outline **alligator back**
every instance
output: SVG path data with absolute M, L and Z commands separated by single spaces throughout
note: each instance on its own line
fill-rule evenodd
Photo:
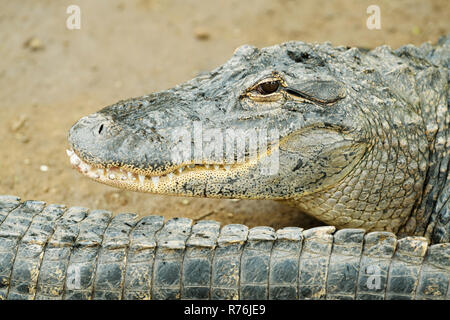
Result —
M 361 229 L 343 229 L 336 232 L 334 227 L 321 227 L 305 230 L 298 228 L 286 228 L 276 231 L 269 227 L 256 227 L 249 230 L 246 226 L 234 224 L 221 227 L 216 221 L 194 221 L 186 218 L 176 218 L 165 222 L 162 216 L 147 216 L 139 219 L 137 215 L 128 213 L 113 216 L 107 211 L 57 205 L 47 205 L 41 201 L 22 201 L 17 197 L 0 195 L 0 299 L 252 299 L 449 299 L 450 261 L 450 243 L 430 245 L 424 237 L 410 237 L 399 239 L 390 232 L 366 232 Z

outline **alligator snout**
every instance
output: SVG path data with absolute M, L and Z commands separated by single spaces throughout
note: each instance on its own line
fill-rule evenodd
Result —
M 69 135 L 69 141 L 72 142 L 72 141 L 77 142 L 76 140 L 80 138 L 83 139 L 88 138 L 91 136 L 114 136 L 120 131 L 111 119 L 106 116 L 99 113 L 95 113 L 88 116 L 82 118 L 77 122 L 73 126 L 70 130 Z
M 113 141 L 116 140 L 122 129 L 110 118 L 99 113 L 94 113 L 81 119 L 73 125 L 69 132 L 68 140 L 72 148 L 85 158 L 90 159 L 97 157 L 105 152 L 105 145 L 109 144 Z

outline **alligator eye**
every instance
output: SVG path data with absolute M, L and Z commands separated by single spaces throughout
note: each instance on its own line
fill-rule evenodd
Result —
M 257 92 L 263 95 L 267 95 L 273 93 L 277 91 L 280 85 L 279 81 L 270 81 L 259 84 L 256 88 Z

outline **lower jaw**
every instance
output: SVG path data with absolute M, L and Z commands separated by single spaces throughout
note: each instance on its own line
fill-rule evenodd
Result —
M 240 171 L 256 164 L 256 161 L 250 161 L 247 163 L 236 165 L 187 165 L 167 174 L 159 176 L 153 176 L 141 175 L 124 169 L 119 167 L 103 168 L 94 167 L 82 159 L 72 150 L 65 150 L 73 167 L 86 176 L 98 182 L 108 185 L 120 188 L 134 191 L 164 194 L 181 195 L 177 190 L 184 182 L 195 180 L 202 181 L 206 184 L 212 178 L 226 178 L 234 175 L 233 171 Z M 213 197 L 221 198 L 222 196 L 207 195 Z M 203 192 L 199 192 L 198 196 L 202 196 Z M 183 192 L 183 195 L 190 195 Z M 196 197 L 196 194 L 191 195 Z

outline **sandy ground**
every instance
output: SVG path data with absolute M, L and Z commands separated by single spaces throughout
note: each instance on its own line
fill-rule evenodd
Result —
M 318 225 L 318 222 L 281 203 L 270 201 L 252 201 L 199 199 L 140 194 L 116 189 L 88 180 L 72 169 L 65 154 L 67 131 L 81 117 L 119 100 L 168 88 L 191 78 L 200 72 L 214 68 L 227 60 L 238 46 L 247 43 L 260 47 L 291 40 L 314 42 L 330 41 L 335 45 L 346 45 L 370 48 L 383 44 L 397 47 L 408 43 L 419 44 L 426 41 L 433 42 L 450 31 L 450 4 L 449 0 L 423 1 L 335 1 L 325 0 L 303 1 L 286 0 L 218 1 L 170 0 L 57 0 L 0 0 L 0 194 L 13 194 L 23 198 L 112 210 L 116 212 L 138 212 L 142 214 L 161 214 L 168 217 L 184 216 L 196 219 L 206 217 L 226 223 L 244 223 L 250 226 L 270 225 L 276 228 L 291 225 L 307 227 Z M 66 29 L 66 7 L 75 3 L 81 7 L 81 30 Z M 366 8 L 373 3 L 381 8 L 381 30 L 368 30 L 366 26 Z

